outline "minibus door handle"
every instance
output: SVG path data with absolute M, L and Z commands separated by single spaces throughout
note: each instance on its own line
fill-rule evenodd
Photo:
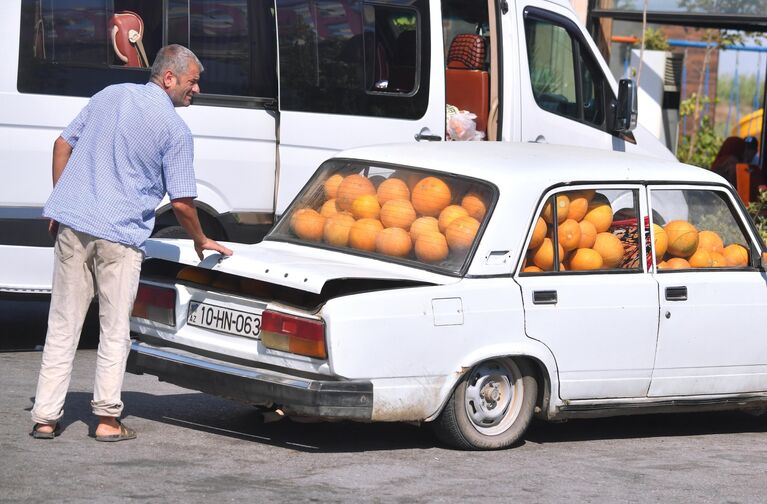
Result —
M 671 287 L 666 287 L 665 292 L 665 296 L 666 300 L 671 301 L 686 301 L 688 297 L 687 290 L 687 286 L 675 286 Z
M 558 298 L 556 290 L 543 290 L 541 291 L 533 291 L 533 304 L 557 304 Z
M 420 130 L 420 132 L 414 135 L 415 140 L 419 142 L 423 140 L 428 141 L 440 141 L 442 140 L 441 136 L 432 134 L 432 133 L 428 127 L 425 127 Z

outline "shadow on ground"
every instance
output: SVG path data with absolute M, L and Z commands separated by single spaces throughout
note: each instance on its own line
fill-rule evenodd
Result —
M 25 351 L 43 347 L 47 328 L 47 320 L 50 301 L 49 296 L 18 296 L 2 295 L 0 301 L 0 351 Z M 87 313 L 79 345 L 80 349 L 87 349 L 96 348 L 98 343 L 98 305 L 94 303 Z
M 310 422 L 288 419 L 272 421 L 274 417 L 264 417 L 257 408 L 200 393 L 187 393 L 171 395 L 155 395 L 141 392 L 129 391 L 122 394 L 126 406 L 124 418 L 134 417 L 201 432 L 308 452 L 327 453 L 338 453 L 443 447 L 429 427 L 406 423 Z M 625 439 L 767 432 L 767 416 L 755 416 L 741 412 L 716 412 L 712 413 L 661 414 L 595 419 L 574 420 L 564 423 L 533 422 L 525 436 L 525 442 L 539 444 L 616 439 Z M 91 394 L 82 392 L 74 392 L 67 395 L 66 412 L 62 422 L 62 428 L 80 421 L 90 425 L 91 436 L 95 426 L 90 410 Z

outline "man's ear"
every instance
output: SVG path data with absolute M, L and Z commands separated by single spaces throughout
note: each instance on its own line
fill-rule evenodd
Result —
M 174 84 L 173 80 L 175 79 L 175 75 L 170 70 L 166 70 L 163 74 L 163 82 L 164 86 L 166 89 L 172 87 Z

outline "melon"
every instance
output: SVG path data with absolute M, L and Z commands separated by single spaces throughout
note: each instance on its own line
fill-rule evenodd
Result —
M 577 248 L 592 248 L 596 240 L 597 231 L 593 223 L 587 220 L 583 220 L 578 223 L 581 230 L 581 237 Z
M 728 266 L 741 267 L 748 266 L 749 258 L 748 250 L 743 246 L 739 244 L 731 244 L 723 249 L 722 255 L 724 256 Z
M 691 267 L 689 262 L 685 258 L 673 257 L 664 262 L 666 267 L 660 269 L 688 269 Z
M 385 227 L 397 227 L 405 230 L 409 230 L 416 219 L 416 212 L 409 200 L 395 199 L 386 202 L 381 209 L 380 216 L 381 221 Z
M 625 250 L 622 243 L 618 237 L 611 233 L 607 232 L 601 232 L 597 234 L 593 249 L 600 254 L 603 259 L 603 267 L 611 269 L 618 268 L 622 264 Z
M 389 178 L 384 181 L 378 186 L 377 193 L 377 197 L 380 204 L 382 206 L 387 202 L 391 200 L 403 200 L 410 201 L 410 191 L 407 185 L 403 180 L 396 178 Z
M 540 246 L 546 236 L 548 228 L 546 223 L 542 217 L 538 217 L 534 228 L 532 237 L 528 247 L 529 250 L 535 249 Z
M 672 256 L 684 258 L 690 257 L 697 249 L 698 245 L 698 230 L 690 223 L 683 220 L 673 220 L 666 224 L 664 229 L 668 237 L 668 245 L 667 252 Z
M 457 218 L 469 215 L 468 211 L 462 206 L 457 205 L 449 205 L 440 212 L 438 220 L 439 230 L 444 233 L 450 223 Z
M 353 224 L 349 232 L 349 246 L 358 250 L 371 251 L 375 251 L 376 247 L 376 240 L 377 236 L 384 228 L 381 222 L 375 219 L 360 219 Z
M 325 217 L 330 217 L 338 213 L 338 210 L 336 204 L 336 199 L 334 198 L 326 201 L 322 206 L 320 210 L 320 214 Z
M 327 218 L 324 225 L 323 236 L 325 242 L 333 246 L 344 247 L 348 245 L 349 233 L 351 228 L 355 222 L 355 219 L 351 216 L 347 214 L 340 214 L 340 213 Z
M 337 196 L 337 191 L 340 184 L 344 178 L 341 174 L 334 174 L 325 181 L 323 185 L 325 194 L 327 199 L 335 199 Z
M 410 229 L 411 238 L 415 242 L 418 238 L 421 233 L 427 231 L 434 231 L 439 232 L 438 220 L 434 217 L 419 217 L 411 224 Z
M 574 271 L 595 270 L 602 269 L 604 262 L 602 256 L 596 251 L 590 248 L 579 248 L 572 253 L 567 262 L 569 269 Z
M 567 219 L 570 201 L 567 195 L 561 194 L 556 196 L 556 202 L 557 222 L 560 223 Z M 548 198 L 545 204 L 541 215 L 548 224 L 553 224 L 553 214 L 551 206 L 551 198 Z
M 668 236 L 665 231 L 661 226 L 657 224 L 653 224 L 654 243 L 656 258 L 662 258 L 665 254 L 667 250 L 668 244 Z
M 699 248 L 696 252 L 692 254 L 688 260 L 689 263 L 692 268 L 709 268 L 713 266 L 713 260 L 710 252 L 704 249 Z
M 589 203 L 587 211 L 583 219 L 592 223 L 598 233 L 605 232 L 609 229 L 612 224 L 613 218 L 613 213 L 608 199 L 601 194 L 595 196 Z
M 522 271 L 524 273 L 528 273 L 543 272 L 543 270 L 537 266 L 533 265 L 529 265 L 529 266 L 524 267 Z
M 337 203 L 337 207 L 341 210 L 351 210 L 353 202 L 361 196 L 368 195 L 376 195 L 375 187 L 369 179 L 359 174 L 353 174 L 344 178 L 338 186 L 336 195 Z
M 377 234 L 376 241 L 376 251 L 382 254 L 397 257 L 404 257 L 408 255 L 412 248 L 412 242 L 409 233 L 401 228 L 395 227 L 391 227 L 382 230 Z
M 558 239 L 564 250 L 569 251 L 578 248 L 581 238 L 581 228 L 578 222 L 573 219 L 566 219 L 563 223 L 558 226 Z
M 480 224 L 475 218 L 468 216 L 459 217 L 452 221 L 445 231 L 445 234 L 450 250 L 462 252 L 468 250 L 471 246 L 477 234 Z
M 554 264 L 554 250 L 552 241 L 548 238 L 544 238 L 542 243 L 532 254 L 532 260 L 535 265 L 545 271 L 552 271 Z M 564 258 L 564 249 L 558 244 L 559 259 Z
M 414 247 L 416 257 L 421 261 L 428 263 L 435 263 L 440 262 L 447 258 L 449 251 L 447 241 L 444 235 L 438 231 L 434 230 L 425 230 L 419 234 Z
M 430 176 L 422 179 L 414 186 L 411 192 L 411 201 L 417 213 L 426 216 L 438 216 L 442 210 L 450 204 L 452 198 L 452 194 L 448 185 L 442 180 L 436 177 Z
M 290 220 L 290 228 L 297 237 L 309 241 L 320 241 L 323 237 L 323 230 L 326 218 L 316 211 L 309 208 L 303 208 L 294 212 Z
M 728 265 L 725 257 L 722 253 L 718 252 L 709 252 L 712 260 L 712 267 L 727 267 Z
M 587 212 L 589 203 L 594 192 L 580 191 L 572 191 L 567 193 L 570 202 L 567 217 L 567 219 L 572 219 L 579 223 L 583 219 Z
M 351 212 L 355 219 L 369 218 L 374 219 L 378 219 L 380 214 L 381 209 L 377 197 L 371 194 L 366 194 L 355 199 L 352 204 Z
M 698 249 L 703 249 L 709 252 L 714 252 L 721 253 L 724 248 L 723 239 L 716 233 L 709 230 L 699 231 L 698 238 Z
M 462 198 L 461 202 L 461 206 L 465 208 L 470 216 L 480 221 L 483 219 L 487 211 L 486 205 L 483 199 L 475 193 L 469 193 Z

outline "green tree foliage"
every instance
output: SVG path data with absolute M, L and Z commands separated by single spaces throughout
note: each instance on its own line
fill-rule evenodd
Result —
M 709 116 L 703 116 L 697 129 L 690 135 L 682 135 L 677 151 L 677 157 L 682 162 L 709 169 L 724 139 L 716 133 Z M 709 102 L 709 98 L 704 96 L 699 100 L 694 92 L 689 98 L 682 101 L 680 105 L 680 116 L 689 120 L 694 120 L 696 109 Z M 695 143 L 694 148 L 690 149 L 693 138 L 695 134 Z
M 758 201 L 751 202 L 748 206 L 748 211 L 756 226 L 763 240 L 767 243 L 767 215 L 764 214 L 767 212 L 767 191 L 760 191 Z

